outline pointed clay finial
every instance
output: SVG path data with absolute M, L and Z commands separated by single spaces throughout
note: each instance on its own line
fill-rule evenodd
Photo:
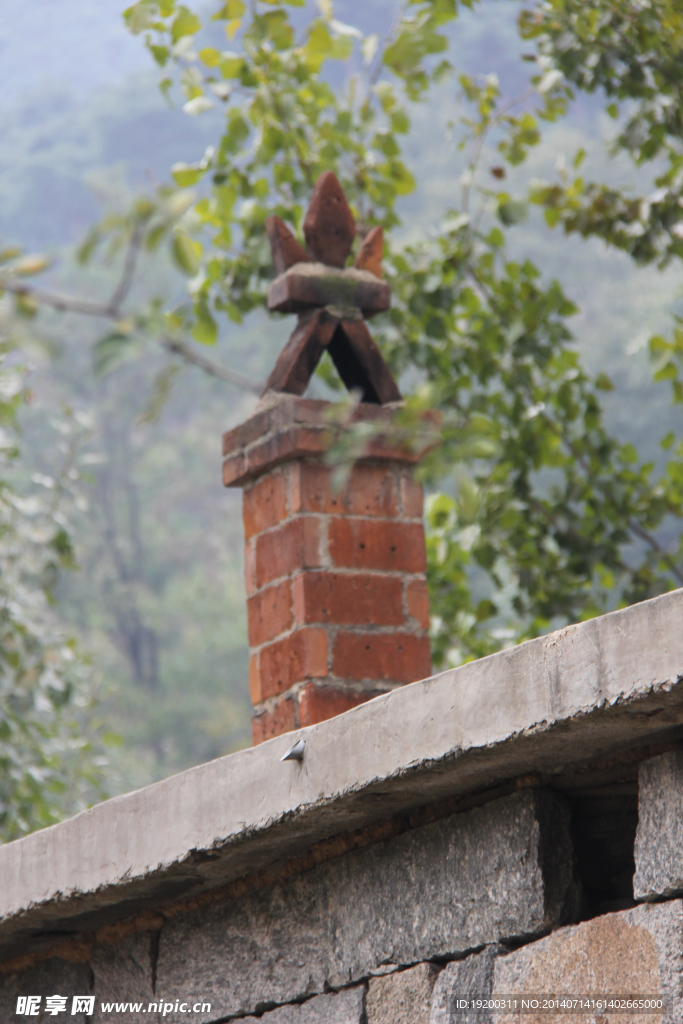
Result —
M 279 217 L 272 215 L 267 218 L 265 224 L 271 247 L 274 268 L 276 275 L 280 275 L 296 263 L 305 262 L 310 262 L 310 258 L 306 252 L 286 225 Z
M 382 226 L 377 226 L 369 231 L 364 240 L 361 246 L 354 264 L 356 268 L 368 271 L 383 280 L 382 266 L 383 246 L 383 230 Z
M 332 171 L 322 173 L 316 184 L 303 224 L 303 230 L 309 250 L 317 260 L 329 266 L 343 268 L 354 238 L 356 229 L 355 221 L 338 180 Z

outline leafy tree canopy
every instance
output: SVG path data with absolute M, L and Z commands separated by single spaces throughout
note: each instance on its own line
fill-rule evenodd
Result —
M 26 278 L 41 267 L 7 259 L 0 285 L 15 295 L 18 312 L 31 316 L 39 303 L 109 318 L 112 328 L 94 349 L 95 369 L 104 373 L 135 346 L 150 342 L 239 386 L 254 386 L 209 358 L 200 347 L 214 345 L 224 319 L 238 323 L 263 305 L 272 270 L 263 221 L 274 212 L 299 231 L 312 186 L 323 169 L 335 169 L 354 208 L 361 238 L 376 223 L 390 231 L 384 262 L 395 299 L 391 311 L 376 321 L 375 334 L 396 373 L 417 384 L 408 400 L 408 421 L 427 405 L 443 411 L 442 444 L 423 468 L 434 491 L 428 503 L 428 543 L 435 663 L 454 664 L 619 605 L 630 604 L 683 584 L 683 441 L 670 433 L 662 439 L 662 466 L 643 462 L 634 447 L 608 435 L 600 397 L 613 387 L 606 375 L 591 377 L 581 365 L 568 324 L 576 308 L 557 281 L 548 282 L 534 263 L 510 258 L 507 238 L 533 205 L 541 207 L 549 227 L 602 239 L 640 262 L 670 263 L 683 256 L 683 78 L 681 13 L 675 0 L 550 0 L 519 11 L 519 32 L 529 46 L 529 87 L 520 97 L 503 96 L 496 76 L 468 77 L 449 60 L 450 34 L 462 7 L 475 7 L 475 0 L 409 0 L 383 39 L 336 20 L 331 0 L 321 0 L 315 13 L 301 0 L 219 0 L 207 18 L 175 0 L 139 0 L 124 13 L 130 30 L 142 36 L 161 71 L 161 87 L 170 97 L 179 94 L 190 116 L 221 106 L 224 112 L 221 134 L 202 156 L 171 168 L 172 182 L 94 227 L 79 253 L 85 262 L 101 250 L 122 256 L 121 281 L 107 303 L 65 298 L 33 287 Z M 467 161 L 459 204 L 445 210 L 438 231 L 400 243 L 398 201 L 418 186 L 402 153 L 412 117 L 449 75 L 459 84 L 464 113 L 456 125 Z M 541 140 L 544 125 L 564 117 L 579 91 L 598 93 L 618 129 L 614 145 L 652 180 L 646 193 L 582 178 L 583 152 L 551 182 L 532 182 L 518 195 L 506 190 L 505 181 Z M 164 248 L 187 279 L 187 298 L 167 309 L 158 300 L 132 310 L 128 297 L 140 254 Z M 651 340 L 654 375 L 677 403 L 683 400 L 683 326 L 675 324 L 672 337 Z M 320 371 L 332 388 L 339 384 L 325 365 Z
M 9 361 L 8 344 L 0 345 L 0 542 L 0 841 L 8 841 L 84 808 L 102 793 L 102 761 L 99 739 L 94 739 L 97 727 L 92 718 L 93 688 L 92 669 L 75 644 L 59 627 L 50 606 L 59 571 L 74 564 L 65 515 L 77 479 L 76 456 L 84 424 L 66 415 L 57 424 L 61 437 L 55 457 L 60 469 L 55 478 L 36 474 L 31 492 L 21 494 L 13 484 L 13 466 L 18 456 L 16 415 L 28 396 L 21 368 Z

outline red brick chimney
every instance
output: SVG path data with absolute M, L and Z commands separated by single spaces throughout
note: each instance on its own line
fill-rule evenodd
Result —
M 337 179 L 328 171 L 316 185 L 304 226 L 310 256 L 277 217 L 267 223 L 277 273 L 269 294 L 269 308 L 301 314 L 296 328 L 278 361 L 253 417 L 223 437 L 225 486 L 242 486 L 250 662 L 250 691 L 254 709 L 252 728 L 254 744 L 288 731 L 325 720 L 394 687 L 428 676 L 431 672 L 422 489 L 410 472 L 419 457 L 391 431 L 401 395 L 362 318 L 389 306 L 389 290 L 381 278 L 381 229 L 376 229 L 365 239 L 354 268 L 343 269 L 356 230 Z M 346 386 L 361 393 L 351 422 L 372 424 L 371 441 L 351 468 L 342 491 L 334 489 L 326 456 L 342 428 L 331 424 L 330 403 L 301 398 L 323 350 L 328 350 Z

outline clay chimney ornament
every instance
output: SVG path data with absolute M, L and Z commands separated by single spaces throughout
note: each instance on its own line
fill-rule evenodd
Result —
M 298 323 L 267 382 L 264 394 L 273 391 L 302 396 L 326 348 L 345 386 L 359 392 L 363 402 L 383 405 L 401 400 L 400 392 L 364 320 L 390 307 L 390 289 L 382 279 L 383 232 L 381 227 L 373 228 L 364 239 L 353 267 L 344 267 L 356 234 L 355 221 L 338 180 L 332 171 L 327 171 L 317 180 L 303 224 L 306 251 L 279 217 L 271 216 L 265 221 L 277 276 L 269 289 L 268 308 L 273 311 L 298 314 Z

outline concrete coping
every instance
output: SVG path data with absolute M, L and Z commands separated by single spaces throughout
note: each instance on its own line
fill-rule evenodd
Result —
M 474 793 L 535 772 L 551 777 L 627 749 L 678 738 L 683 720 L 683 589 L 560 631 L 385 694 L 338 717 L 189 770 L 138 791 L 106 801 L 66 821 L 0 847 L 0 954 L 49 932 L 53 937 L 88 929 L 148 907 L 204 891 L 301 853 L 319 840 L 365 826 L 438 801 Z M 299 738 L 306 742 L 303 760 L 280 760 Z

